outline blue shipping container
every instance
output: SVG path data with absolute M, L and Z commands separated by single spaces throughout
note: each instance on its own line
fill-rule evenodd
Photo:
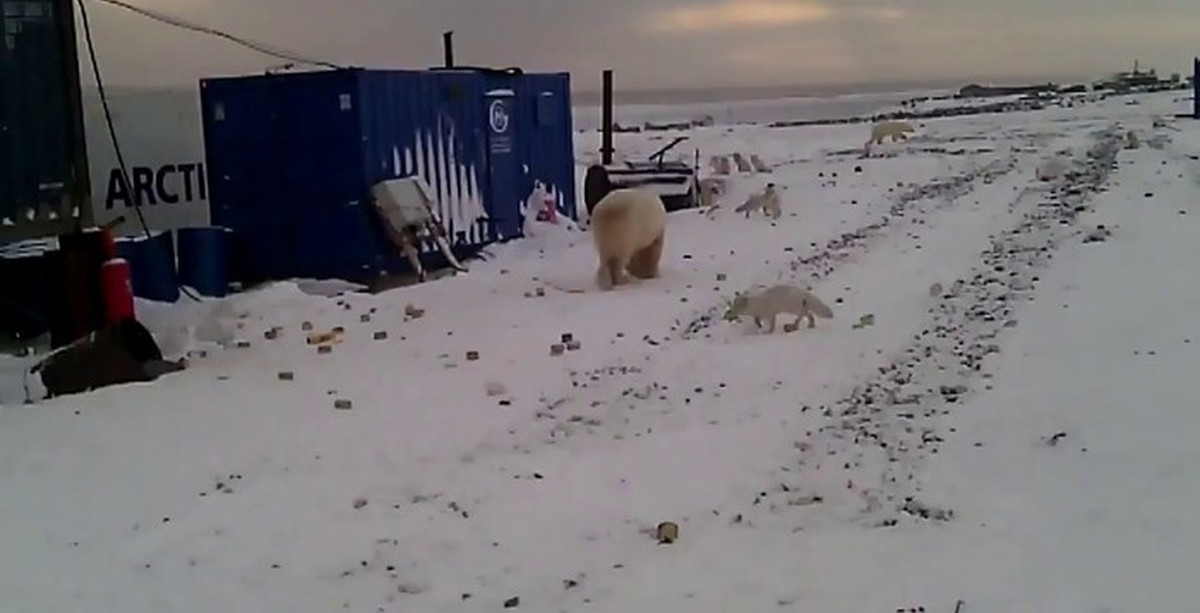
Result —
M 511 74 L 471 69 L 416 71 L 347 69 L 201 80 L 201 97 L 212 223 L 232 229 L 231 253 L 234 279 L 247 282 L 297 277 L 336 278 L 364 281 L 409 267 L 397 248 L 390 242 L 370 201 L 370 188 L 382 180 L 418 175 L 433 189 L 437 209 L 456 251 L 465 252 L 522 235 L 522 208 L 536 180 L 553 187 L 559 195 L 561 213 L 575 219 L 575 176 L 568 74 Z M 421 256 L 434 262 L 436 249 L 423 244 Z
M 74 206 L 86 196 L 88 172 L 82 155 L 83 131 L 82 118 L 74 98 L 78 93 L 78 67 L 72 55 L 75 35 L 71 3 L 54 0 L 0 0 L 0 240 L 42 236 L 71 228 L 80 216 L 85 224 L 90 223 L 90 212 Z

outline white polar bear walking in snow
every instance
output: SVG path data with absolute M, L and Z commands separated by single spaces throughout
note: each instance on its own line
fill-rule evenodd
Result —
M 596 284 L 602 289 L 608 290 L 627 282 L 626 272 L 640 279 L 657 278 L 664 245 L 667 214 L 663 200 L 653 191 L 635 188 L 625 188 L 612 191 L 596 204 L 591 215 L 591 229 L 599 262 L 595 278 Z
M 894 142 L 907 139 L 909 133 L 914 133 L 915 129 L 910 123 L 902 121 L 885 121 L 873 125 L 870 138 L 866 145 L 875 144 L 882 144 L 885 138 L 889 138 Z

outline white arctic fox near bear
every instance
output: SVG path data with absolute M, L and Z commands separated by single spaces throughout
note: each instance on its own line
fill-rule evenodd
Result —
M 775 331 L 776 317 L 781 313 L 795 314 L 797 318 L 793 325 L 797 328 L 802 320 L 809 319 L 808 328 L 815 328 L 815 317 L 833 319 L 833 311 L 809 290 L 790 285 L 778 284 L 757 293 L 738 293 L 731 303 L 725 319 L 735 320 L 743 316 L 752 316 L 757 327 L 761 328 L 763 318 L 769 322 L 768 334 Z
M 658 276 L 660 262 L 663 250 L 667 214 L 664 203 L 655 192 L 637 188 L 623 188 L 612 191 L 596 204 L 590 216 L 590 226 L 600 264 L 596 272 L 596 284 L 605 291 L 627 282 L 626 271 L 641 280 Z

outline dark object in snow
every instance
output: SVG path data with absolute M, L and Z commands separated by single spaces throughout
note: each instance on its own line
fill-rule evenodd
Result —
M 1068 433 L 1062 432 L 1058 432 L 1051 436 L 1046 439 L 1046 445 L 1051 447 L 1056 446 L 1060 441 L 1062 439 L 1066 437 Z
M 961 613 L 965 603 L 963 600 L 959 599 L 956 604 L 954 613 Z
M 373 340 L 379 341 L 388 339 L 388 333 L 385 331 L 377 331 L 373 333 Z
M 1111 235 L 1111 231 L 1103 225 L 1098 225 L 1094 230 L 1086 235 L 1083 240 L 1083 243 L 1088 244 L 1086 243 L 1105 242 Z
M 80 393 L 108 386 L 134 382 L 153 381 L 163 374 L 184 370 L 182 362 L 165 361 L 159 348 L 148 330 L 134 319 L 129 318 L 96 331 L 58 350 L 31 368 L 28 377 L 39 377 L 49 397 Z
M 662 522 L 657 526 L 656 533 L 656 538 L 660 544 L 673 544 L 678 540 L 679 534 L 679 526 L 673 522 Z
M 519 597 L 512 597 L 504 602 L 504 608 L 508 609 L 513 608 L 517 608 L 520 603 Z
M 571 343 L 574 338 L 572 333 L 563 333 L 561 336 L 561 343 L 565 345 Z
M 339 399 L 334 401 L 334 408 L 338 410 L 348 410 L 352 409 L 352 402 L 349 400 L 343 399 Z
M 550 356 L 560 356 L 564 354 L 566 347 L 562 344 L 552 344 L 550 347 Z
M 466 356 L 465 356 L 468 361 L 475 361 L 479 360 L 480 356 L 479 352 L 474 350 L 466 351 Z

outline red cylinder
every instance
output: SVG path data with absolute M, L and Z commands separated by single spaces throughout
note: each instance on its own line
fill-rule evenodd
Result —
M 126 260 L 119 258 L 112 258 L 105 262 L 101 268 L 102 288 L 106 323 L 113 324 L 125 319 L 134 317 L 134 304 L 131 280 L 130 265 Z
M 110 260 L 118 257 L 118 252 L 114 235 L 110 228 L 101 228 L 101 242 L 106 260 Z

